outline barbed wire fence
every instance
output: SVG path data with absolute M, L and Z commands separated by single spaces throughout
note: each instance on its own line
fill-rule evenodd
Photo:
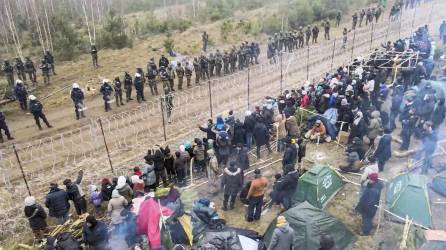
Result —
M 42 202 L 51 182 L 59 182 L 66 178 L 73 178 L 80 169 L 85 169 L 85 185 L 96 182 L 106 176 L 127 175 L 130 169 L 142 163 L 141 159 L 148 149 L 158 144 L 167 145 L 176 150 L 180 144 L 204 135 L 195 126 L 206 121 L 212 114 L 225 114 L 232 109 L 240 120 L 245 111 L 261 104 L 265 96 L 276 96 L 280 91 L 280 63 L 272 64 L 266 61 L 246 70 L 205 82 L 176 94 L 173 99 L 171 122 L 165 126 L 167 141 L 164 142 L 161 106 L 159 100 L 150 101 L 135 109 L 100 118 L 114 171 L 111 170 L 99 121 L 91 119 L 90 123 L 76 129 L 26 143 L 15 145 L 32 193 Z M 346 48 L 342 48 L 341 43 L 342 38 L 336 38 L 336 42 L 328 41 L 320 41 L 317 45 L 312 45 L 309 56 L 306 48 L 283 54 L 283 89 L 300 87 L 307 79 L 307 74 L 313 83 L 326 74 L 333 66 L 346 65 L 355 57 L 370 52 L 371 48 L 389 40 L 395 40 L 402 34 L 407 34 L 430 17 L 436 21 L 443 15 L 433 11 L 419 11 L 417 15 L 407 11 L 404 16 L 416 18 L 403 21 L 387 23 L 384 21 L 355 31 L 355 43 L 350 35 Z M 28 231 L 27 221 L 22 214 L 23 206 L 22 202 L 28 193 L 22 180 L 17 161 L 12 148 L 0 149 L 0 174 L 1 178 L 0 197 L 0 241 L 7 237 L 19 237 L 18 232 Z M 430 6 L 421 7 L 430 10 Z

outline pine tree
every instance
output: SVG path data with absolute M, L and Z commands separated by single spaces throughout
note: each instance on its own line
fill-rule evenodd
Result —
M 127 47 L 132 47 L 132 41 L 125 32 L 127 25 L 122 16 L 117 15 L 112 9 L 109 13 L 105 22 L 101 33 L 100 46 L 106 48 L 117 49 L 121 49 Z

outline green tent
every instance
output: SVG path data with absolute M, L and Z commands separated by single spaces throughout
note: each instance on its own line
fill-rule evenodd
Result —
M 295 205 L 305 201 L 307 201 L 314 206 L 320 208 L 324 208 L 330 199 L 339 191 L 343 184 L 342 179 L 336 171 L 327 166 L 319 165 L 315 165 L 308 171 L 299 178 L 298 183 L 298 187 L 293 197 L 293 204 Z
M 320 209 L 313 206 L 307 202 L 303 202 L 297 206 L 290 209 L 285 212 L 284 215 L 290 226 L 294 231 L 295 239 L 293 246 L 293 249 L 306 250 L 310 250 L 319 249 L 320 245 L 320 234 L 329 234 L 334 238 L 336 249 L 348 249 L 350 244 L 356 241 L 355 235 L 341 222 L 334 217 Z M 276 228 L 276 220 L 274 220 L 268 228 L 264 236 L 264 243 L 268 246 L 275 228 Z
M 432 223 L 430 205 L 430 201 L 427 188 L 426 176 L 411 174 L 403 174 L 392 179 L 388 184 L 386 199 L 387 209 L 391 212 L 405 219 L 406 215 L 414 221 L 414 222 L 429 228 L 432 228 Z

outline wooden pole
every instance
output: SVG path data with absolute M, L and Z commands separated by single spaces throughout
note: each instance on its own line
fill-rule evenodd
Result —
M 105 136 L 101 119 L 99 117 L 99 123 L 101 130 L 102 134 L 105 147 L 107 154 L 110 167 L 110 168 L 112 172 L 113 175 L 115 173 L 114 170 L 111 159 L 109 151 L 107 142 Z
M 212 95 L 211 82 L 209 78 L 208 80 L 208 86 L 209 98 L 209 102 L 210 114 L 212 120 L 213 118 L 213 110 L 212 99 Z
M 13 149 L 16 156 L 17 162 L 18 160 L 19 167 L 21 171 L 23 180 L 24 180 L 29 196 L 31 196 L 31 194 L 29 186 L 24 172 L 23 167 L 21 163 L 21 161 L 16 148 L 15 144 L 13 144 Z
M 166 95 L 163 95 L 165 96 L 160 98 L 161 112 L 162 119 L 163 131 L 164 141 L 167 141 L 166 130 L 165 120 L 164 113 L 164 104 L 166 101 Z

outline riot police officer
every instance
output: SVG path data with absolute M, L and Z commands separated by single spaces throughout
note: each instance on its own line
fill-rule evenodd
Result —
M 128 72 L 125 72 L 124 81 L 124 86 L 126 94 L 126 101 L 127 103 L 132 100 L 131 95 L 133 86 L 133 82 L 132 78 Z
M 111 98 L 111 93 L 113 92 L 113 88 L 110 86 L 110 82 L 107 78 L 102 81 L 102 85 L 100 89 L 100 93 L 101 93 L 103 97 L 104 103 L 105 112 L 107 112 L 110 110 L 111 110 L 110 102 Z
M 28 97 L 29 101 L 29 108 L 31 113 L 32 113 L 35 120 L 37 127 L 38 125 L 39 130 L 43 130 L 42 129 L 40 122 L 40 119 L 42 119 L 45 124 L 46 124 L 48 128 L 52 128 L 52 127 L 49 123 L 44 113 L 43 112 L 43 107 L 42 103 L 38 100 L 37 99 L 34 95 L 31 95 Z
M 85 117 L 84 110 L 84 102 L 83 104 L 84 98 L 84 94 L 80 87 L 77 83 L 73 83 L 71 93 L 70 93 L 74 106 L 76 118 L 78 121 L 81 117 L 83 118 Z
M 18 79 L 17 81 L 16 79 L 16 84 L 14 90 L 16 98 L 19 101 L 20 107 L 23 111 L 26 111 L 27 109 L 27 98 L 28 94 L 25 86 L 23 83 L 23 81 Z

